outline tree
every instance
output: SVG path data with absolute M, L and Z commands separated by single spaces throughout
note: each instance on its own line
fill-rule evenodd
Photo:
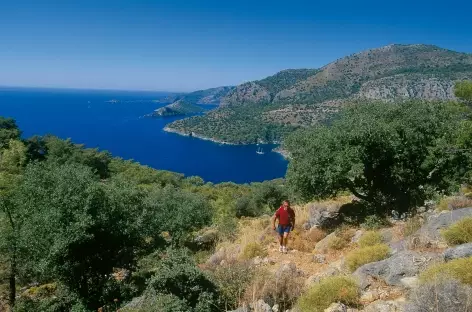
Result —
M 0 117 L 0 148 L 2 148 L 6 147 L 9 141 L 13 139 L 19 139 L 19 138 L 21 134 L 20 130 L 19 130 L 15 120 L 11 118 L 8 118 Z
M 99 182 L 91 169 L 78 164 L 67 164 L 61 165 L 51 162 L 42 162 L 28 165 L 21 184 L 15 192 L 12 201 L 14 207 L 16 224 L 16 236 L 19 250 L 24 251 L 21 262 L 25 271 L 39 282 L 58 280 L 63 283 L 83 300 L 89 308 L 97 308 L 104 289 L 108 281 L 107 275 L 112 273 L 113 268 L 132 269 L 141 251 L 145 246 L 145 234 L 141 232 L 141 225 L 149 220 L 142 215 L 144 210 L 143 201 L 144 194 L 135 187 L 118 183 L 106 184 Z
M 454 93 L 456 97 L 460 99 L 466 103 L 470 105 L 472 104 L 472 81 L 466 81 L 461 81 L 456 83 L 454 90 Z
M 349 190 L 377 213 L 384 214 L 389 210 L 404 212 L 417 205 L 422 205 L 430 190 L 446 190 L 466 174 L 471 168 L 470 154 L 461 144 L 459 139 L 472 135 L 471 127 L 463 127 L 468 109 L 454 103 L 405 102 L 397 104 L 374 103 L 360 104 L 346 109 L 331 126 L 321 126 L 296 133 L 287 140 L 286 145 L 292 156 L 288 169 L 287 178 L 290 189 L 306 200 L 334 196 L 340 191 Z M 458 133 L 467 131 L 467 135 Z

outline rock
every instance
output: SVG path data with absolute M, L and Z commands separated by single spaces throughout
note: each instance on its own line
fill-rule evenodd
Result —
M 364 233 L 364 231 L 362 230 L 357 230 L 351 240 L 351 243 L 358 243 L 359 240 Z
M 279 312 L 279 306 L 280 305 L 276 304 L 272 307 L 272 311 L 275 312 Z
M 271 308 L 268 304 L 263 301 L 265 300 L 258 300 L 252 307 L 254 312 L 273 312 Z
M 392 254 L 396 254 L 395 253 L 407 250 L 407 241 L 404 239 L 402 239 L 402 240 L 394 242 L 388 243 L 388 245 L 390 248 L 392 252 Z
M 208 229 L 198 235 L 194 238 L 194 243 L 201 247 L 207 247 L 212 245 L 217 241 L 218 237 L 218 231 L 215 229 Z
M 280 278 L 284 276 L 296 277 L 299 276 L 303 276 L 306 274 L 302 271 L 297 269 L 296 265 L 292 262 L 288 262 L 283 264 L 279 267 L 279 268 L 275 273 L 276 278 Z
M 235 310 L 234 310 L 228 312 L 250 312 L 250 309 L 247 307 L 240 307 Z
M 387 301 L 379 300 L 367 306 L 363 311 L 364 312 L 401 312 L 405 311 L 404 308 L 404 304 L 400 302 L 396 301 Z
M 353 275 L 358 278 L 361 288 L 365 289 L 371 285 L 371 279 L 383 279 L 388 285 L 395 286 L 402 286 L 401 279 L 405 277 L 411 277 L 415 276 L 429 264 L 430 262 L 439 258 L 437 254 L 431 253 L 420 253 L 413 251 L 402 251 L 395 254 L 389 258 L 384 260 L 364 265 L 356 270 Z
M 472 216 L 472 208 L 463 208 L 459 209 L 450 211 L 444 211 L 438 214 L 435 214 L 429 217 L 425 223 L 414 235 L 423 239 L 427 238 L 431 242 L 443 241 L 440 234 L 440 230 L 450 226 L 452 224 L 464 218 Z
M 240 247 L 241 246 L 238 245 L 234 246 L 230 247 L 232 248 L 221 248 L 215 253 L 207 260 L 207 264 L 214 265 L 219 265 L 223 260 L 225 264 L 228 261 L 233 261 L 237 259 L 240 252 Z
M 448 261 L 459 258 L 463 258 L 472 256 L 472 243 L 467 243 L 469 244 L 465 244 L 453 247 L 446 250 L 443 254 L 444 260 Z
M 401 279 L 400 278 L 400 282 L 404 288 L 411 289 L 417 288 L 419 285 L 419 281 L 418 277 L 405 277 Z
M 344 304 L 340 303 L 332 303 L 328 308 L 323 311 L 326 312 L 347 312 L 347 308 Z
M 387 243 L 392 242 L 394 235 L 393 230 L 392 228 L 388 228 L 386 229 L 382 229 L 380 232 L 381 235 L 384 243 Z
M 325 253 L 328 249 L 328 245 L 331 238 L 335 236 L 335 234 L 334 232 L 328 235 L 317 243 L 315 246 L 315 252 L 320 253 Z
M 315 275 L 311 276 L 305 281 L 305 285 L 308 286 L 313 285 L 311 284 L 319 283 L 322 279 L 331 276 L 339 275 L 340 271 L 334 267 L 328 267 L 327 269 Z
M 341 205 L 338 203 L 332 202 L 334 203 L 315 203 L 309 204 L 308 209 L 310 212 L 309 221 L 310 227 L 320 227 L 322 228 L 331 227 L 338 224 L 341 220 L 339 212 Z
M 313 255 L 313 261 L 316 263 L 324 264 L 326 262 L 326 258 L 325 255 L 324 255 L 317 254 Z

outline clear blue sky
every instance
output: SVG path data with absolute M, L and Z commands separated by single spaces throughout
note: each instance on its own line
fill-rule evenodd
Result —
M 472 52 L 471 1 L 440 1 L 408 0 L 364 1 L 344 0 L 306 1 L 290 0 L 282 1 L 232 0 L 169 1 L 119 0 L 110 1 L 90 0 L 70 1 L 30 0 L 0 0 L 0 85 L 25 86 L 186 91 L 216 86 L 235 84 L 264 77 L 286 68 L 320 67 L 336 59 L 352 53 L 393 43 L 426 43 L 464 52 Z

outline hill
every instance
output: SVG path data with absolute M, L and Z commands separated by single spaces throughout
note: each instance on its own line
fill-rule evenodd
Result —
M 251 143 L 261 140 L 268 142 L 278 142 L 288 133 L 300 127 L 304 127 L 328 120 L 343 105 L 364 99 L 377 100 L 414 99 L 443 100 L 454 99 L 453 86 L 456 81 L 472 77 L 472 55 L 449 50 L 430 45 L 399 45 L 395 44 L 354 54 L 335 61 L 319 69 L 298 69 L 286 70 L 261 80 L 245 83 L 228 90 L 227 94 L 221 97 L 221 107 L 205 115 L 177 121 L 167 127 L 183 133 L 195 133 L 202 136 L 242 144 Z
M 175 101 L 171 104 L 165 106 L 155 110 L 156 111 L 146 116 L 151 117 L 161 117 L 174 116 L 191 114 L 198 113 L 205 111 L 200 107 L 190 103 L 183 99 Z

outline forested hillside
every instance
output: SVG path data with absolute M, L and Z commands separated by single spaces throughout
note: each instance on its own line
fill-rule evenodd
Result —
M 328 120 L 343 106 L 364 99 L 391 101 L 406 99 L 448 100 L 455 99 L 453 89 L 455 82 L 472 78 L 472 55 L 448 50 L 428 45 L 391 45 L 362 52 L 335 61 L 319 69 L 286 70 L 259 81 L 250 82 L 237 86 L 221 99 L 222 107 L 206 115 L 177 121 L 168 127 L 182 133 L 194 133 L 201 136 L 234 143 L 252 143 L 259 139 L 267 142 L 280 141 L 289 133 L 299 128 L 322 123 Z

